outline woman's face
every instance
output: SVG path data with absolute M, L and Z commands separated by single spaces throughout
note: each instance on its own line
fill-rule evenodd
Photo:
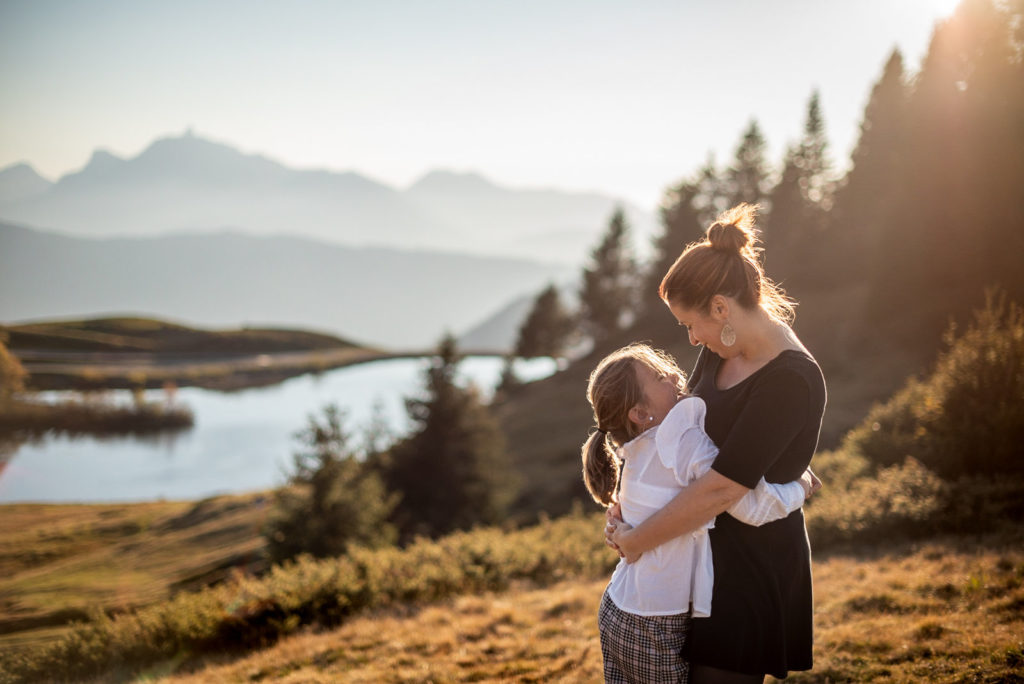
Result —
M 677 373 L 672 372 L 666 373 L 652 368 L 644 363 L 635 362 L 637 376 L 644 396 L 644 405 L 640 408 L 637 422 L 644 428 L 659 424 L 679 400 L 685 391 L 685 384 Z
M 678 323 L 686 328 L 690 343 L 695 346 L 703 344 L 711 351 L 721 355 L 722 347 L 720 340 L 723 323 L 716 320 L 711 316 L 693 309 L 687 309 L 673 303 L 668 303 L 668 307 Z

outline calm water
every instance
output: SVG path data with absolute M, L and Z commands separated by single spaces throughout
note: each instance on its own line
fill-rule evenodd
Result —
M 359 435 L 376 411 L 395 435 L 409 428 L 403 399 L 421 392 L 423 372 L 429 361 L 421 359 L 396 359 L 346 367 L 315 376 L 301 376 L 270 387 L 227 393 L 191 388 L 179 389 L 174 401 L 189 406 L 195 415 L 195 427 L 188 431 L 155 439 L 123 438 L 108 439 L 51 437 L 19 447 L 0 474 L 0 502 L 31 501 L 71 502 L 102 501 L 138 501 L 158 499 L 194 499 L 222 493 L 258 490 L 282 484 L 298 442 L 293 435 L 304 427 L 310 414 L 319 414 L 323 406 L 334 402 L 347 413 L 346 427 Z M 490 357 L 470 357 L 459 366 L 463 382 L 472 381 L 487 395 L 498 381 L 503 360 Z M 540 359 L 516 365 L 517 376 L 525 380 L 543 377 L 554 371 L 555 365 L 551 359 Z M 147 392 L 147 399 L 165 400 L 163 391 Z M 113 393 L 120 402 L 130 400 L 126 393 Z

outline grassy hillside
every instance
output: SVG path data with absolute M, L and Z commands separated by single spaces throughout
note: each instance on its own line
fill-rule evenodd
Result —
M 262 538 L 258 535 L 267 512 L 263 495 L 228 496 L 197 502 L 155 502 L 139 504 L 54 505 L 44 504 L 11 504 L 0 507 L 0 597 L 0 651 L 44 644 L 65 634 L 71 621 L 87 619 L 96 609 L 112 614 L 162 601 L 178 591 L 194 589 L 225 579 L 232 567 L 262 570 Z
M 9 348 L 30 374 L 27 383 L 28 389 L 114 389 L 159 388 L 169 384 L 227 390 L 271 384 L 303 373 L 321 371 L 357 362 L 386 357 L 388 353 L 325 334 L 305 331 L 277 329 L 206 330 L 184 326 L 155 319 L 122 317 L 37 323 L 0 327 L 0 335 L 7 335 Z
M 1020 682 L 1024 665 L 1024 558 L 1019 537 L 985 541 L 949 538 L 922 544 L 895 545 L 883 550 L 818 555 L 814 562 L 816 605 L 815 668 L 809 673 L 794 673 L 787 682 L 916 681 L 947 682 L 963 681 Z M 429 681 L 602 682 L 596 611 L 607 577 L 576 578 L 541 589 L 525 583 L 504 592 L 456 596 L 428 606 L 399 606 L 353 619 L 335 630 L 309 630 L 245 657 L 213 656 L 187 663 L 167 662 L 150 670 L 151 675 L 180 671 L 164 680 L 177 683 L 271 681 L 334 682 L 388 682 Z
M 313 332 L 279 329 L 205 330 L 154 319 L 130 317 L 44 322 L 2 327 L 9 334 L 9 347 L 14 351 L 40 350 L 86 352 L 175 354 L 200 352 L 210 354 L 242 354 L 331 349 L 354 347 L 353 343 L 333 336 Z

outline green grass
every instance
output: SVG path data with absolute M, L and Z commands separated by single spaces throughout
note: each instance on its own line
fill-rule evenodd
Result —
M 13 350 L 40 349 L 89 352 L 131 352 L 176 353 L 193 352 L 237 354 L 319 350 L 354 347 L 352 342 L 326 334 L 296 330 L 247 328 L 239 330 L 206 330 L 148 318 L 117 317 L 96 319 L 43 322 L 3 327 L 9 336 L 9 347 Z
M 0 507 L 0 598 L 0 650 L 14 647 L 36 647 L 67 633 L 67 623 L 97 610 L 113 613 L 162 601 L 183 588 L 192 588 L 223 579 L 231 572 L 221 566 L 246 565 L 254 569 L 262 568 L 260 531 L 267 511 L 262 494 L 211 499 L 203 502 L 158 502 L 139 504 L 55 505 L 39 504 L 11 504 Z

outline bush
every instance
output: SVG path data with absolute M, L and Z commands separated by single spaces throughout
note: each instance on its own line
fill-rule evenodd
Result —
M 307 428 L 298 435 L 305 447 L 294 455 L 295 469 L 288 484 L 275 494 L 275 504 L 264 532 L 268 556 L 272 562 L 279 562 L 306 553 L 323 558 L 342 554 L 353 544 L 376 547 L 392 544 L 397 540 L 396 528 L 387 521 L 397 503 L 398 496 L 387 492 L 381 477 L 366 460 L 360 460 L 349 446 L 350 436 L 343 430 L 341 413 L 336 406 L 327 406 L 322 423 L 312 416 Z
M 950 327 L 944 338 L 947 349 L 940 355 L 932 375 L 922 380 L 912 380 L 886 403 L 873 408 L 864 422 L 848 434 L 841 449 L 862 455 L 879 468 L 901 463 L 908 456 L 913 456 L 945 479 L 976 475 L 993 476 L 1024 473 L 1024 460 L 1021 446 L 1024 442 L 1024 311 L 1015 303 L 1008 303 L 1005 295 L 989 292 L 984 309 L 974 312 L 974 319 L 963 334 L 958 336 L 955 325 Z
M 305 555 L 274 568 L 261 578 L 238 575 L 222 585 L 195 593 L 181 593 L 173 599 L 112 618 L 99 615 L 50 646 L 22 654 L 0 653 L 0 681 L 66 680 L 101 675 L 115 669 L 131 672 L 167 658 L 266 646 L 308 624 L 332 626 L 361 610 L 401 603 L 434 601 L 451 595 L 501 589 L 518 580 L 529 580 L 541 585 L 570 577 L 593 578 L 608 574 L 619 559 L 602 544 L 603 515 L 576 514 L 511 533 L 493 527 L 454 534 L 437 541 L 419 539 L 406 548 L 370 549 L 355 547 L 346 556 L 319 561 Z
M 883 469 L 873 477 L 859 477 L 855 475 L 848 481 L 833 482 L 826 474 L 826 468 L 821 473 L 827 486 L 808 504 L 807 527 L 812 544 L 816 549 L 837 543 L 887 536 L 921 537 L 937 532 L 941 515 L 947 504 L 950 487 L 918 461 L 908 457 L 904 463 Z

